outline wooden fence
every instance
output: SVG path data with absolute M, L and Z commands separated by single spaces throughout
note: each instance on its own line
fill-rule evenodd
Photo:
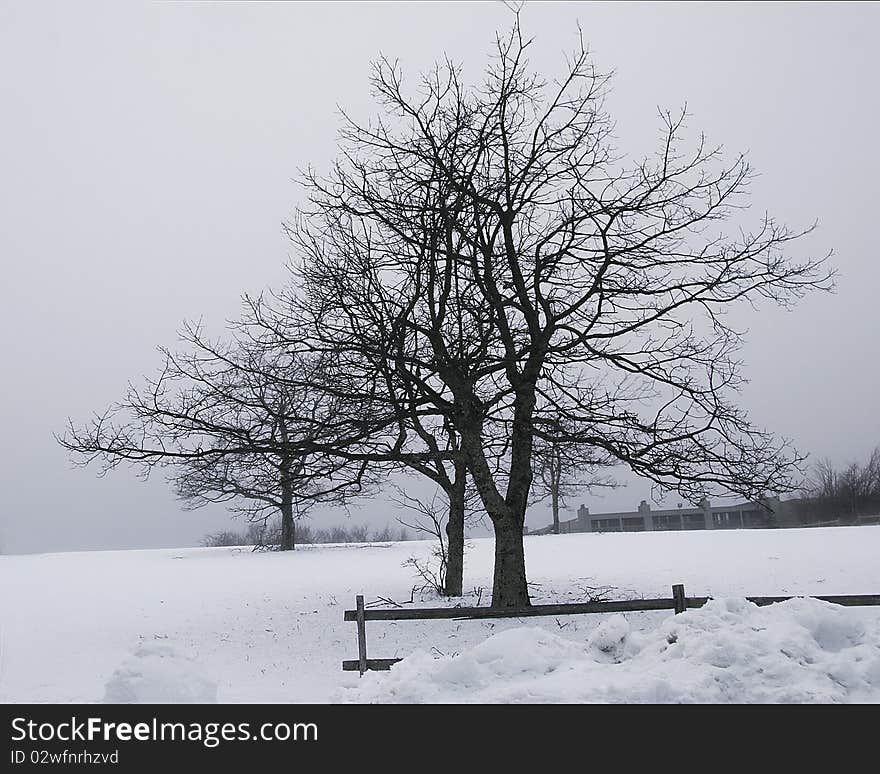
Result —
M 686 597 L 683 584 L 672 585 L 672 596 L 668 598 L 627 600 L 562 604 L 546 604 L 520 608 L 462 607 L 422 608 L 383 608 L 365 609 L 363 595 L 356 595 L 356 610 L 344 610 L 344 620 L 357 622 L 358 644 L 358 658 L 354 660 L 344 660 L 341 667 L 345 671 L 358 671 L 361 675 L 370 670 L 387 670 L 402 659 L 396 658 L 371 659 L 367 657 L 366 621 L 438 620 L 442 619 L 463 620 L 530 617 L 535 616 L 557 616 L 598 613 L 664 610 L 673 610 L 677 614 L 691 608 L 699 608 L 706 604 L 712 597 Z M 757 605 L 764 606 L 801 596 L 810 596 L 816 599 L 844 606 L 863 606 L 880 605 L 880 595 L 842 595 L 832 596 L 795 595 L 791 596 L 750 596 L 745 598 Z

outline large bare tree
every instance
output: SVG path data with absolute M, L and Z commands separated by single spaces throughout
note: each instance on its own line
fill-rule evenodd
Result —
M 483 82 L 467 87 L 457 66 L 443 61 L 408 90 L 397 62 L 382 58 L 371 78 L 381 113 L 368 124 L 346 117 L 339 159 L 327 174 L 305 173 L 309 199 L 288 228 L 295 245 L 300 317 L 310 331 L 308 348 L 334 356 L 362 393 L 372 393 L 400 425 L 406 454 L 449 460 L 459 452 L 496 532 L 493 606 L 529 604 L 522 533 L 534 475 L 535 440 L 541 417 L 556 417 L 558 431 L 544 430 L 543 441 L 593 451 L 695 501 L 714 488 L 750 497 L 790 490 L 799 454 L 750 422 L 737 403 L 739 334 L 724 313 L 743 304 L 789 304 L 811 289 L 831 287 L 824 256 L 792 260 L 784 253 L 800 235 L 767 215 L 747 220 L 750 167 L 743 156 L 725 157 L 701 137 L 686 141 L 685 114 L 661 113 L 658 151 L 648 158 L 633 161 L 615 149 L 603 101 L 608 78 L 595 70 L 583 43 L 575 49 L 559 79 L 544 79 L 530 69 L 518 20 L 510 34 L 499 38 Z M 445 431 L 455 434 L 456 450 L 432 447 Z

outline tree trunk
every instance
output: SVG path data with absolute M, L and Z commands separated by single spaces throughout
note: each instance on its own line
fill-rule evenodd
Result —
M 285 551 L 295 549 L 295 532 L 293 510 L 293 488 L 291 479 L 288 471 L 283 471 L 280 484 L 281 490 L 281 527 L 280 550 Z
M 463 462 L 455 462 L 455 478 L 452 490 L 448 492 L 449 504 L 449 513 L 446 527 L 447 539 L 447 563 L 444 592 L 448 596 L 461 596 L 463 592 L 464 531 L 466 469 Z
M 286 449 L 288 441 L 287 423 L 285 417 L 285 403 L 282 399 L 278 411 L 278 428 L 281 439 L 285 446 L 285 451 L 282 455 L 280 461 L 281 519 L 281 526 L 280 551 L 295 550 L 295 536 L 293 506 L 293 493 L 292 460 Z
M 522 532 L 523 528 L 523 519 L 509 516 L 493 519 L 495 534 L 495 559 L 492 602 L 492 607 L 528 607 L 530 603 L 527 586 Z
M 550 474 L 551 478 L 551 493 L 553 524 L 553 534 L 560 534 L 559 506 L 562 472 L 562 465 L 561 454 L 558 448 L 554 446 L 552 450 Z
M 459 419 L 464 430 L 458 428 L 467 466 L 483 504 L 492 521 L 495 534 L 495 560 L 493 580 L 492 607 L 524 607 L 530 605 L 526 581 L 523 539 L 523 526 L 532 476 L 531 463 L 532 434 L 530 409 L 534 407 L 534 395 L 526 403 L 525 408 L 517 406 L 512 445 L 510 473 L 508 477 L 507 499 L 499 492 L 482 446 L 482 424 L 479 416 L 473 418 L 466 411 Z

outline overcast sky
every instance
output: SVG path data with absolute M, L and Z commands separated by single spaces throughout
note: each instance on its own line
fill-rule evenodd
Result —
M 360 116 L 369 115 L 368 64 L 380 51 L 399 60 L 413 76 L 445 53 L 465 64 L 465 77 L 477 81 L 496 30 L 509 26 L 510 13 L 499 3 L 50 3 L 1 0 L 0 7 L 0 258 L 2 262 L 2 458 L 0 462 L 0 551 L 13 552 L 92 548 L 190 545 L 229 522 L 222 507 L 184 513 L 161 478 L 144 484 L 124 470 L 98 480 L 93 471 L 73 469 L 52 436 L 69 417 L 82 420 L 122 395 L 127 383 L 157 368 L 157 345 L 172 344 L 182 319 L 200 317 L 215 325 L 237 313 L 239 296 L 278 283 L 288 250 L 280 225 L 300 197 L 291 177 L 308 162 L 321 168 L 334 156 L 339 104 Z M 877 255 L 878 152 L 880 4 L 528 3 L 522 15 L 526 33 L 537 37 L 531 61 L 547 75 L 560 72 L 562 52 L 573 47 L 578 19 L 600 69 L 616 71 L 610 104 L 621 149 L 646 148 L 657 132 L 656 108 L 688 105 L 692 125 L 733 152 L 745 149 L 761 177 L 753 188 L 753 204 L 796 227 L 820 220 L 807 248 L 818 253 L 833 248 L 840 275 L 837 294 L 812 296 L 790 311 L 763 309 L 749 316 L 743 402 L 756 422 L 792 439 L 803 451 L 838 462 L 864 458 L 880 440 L 878 342 L 880 265 Z M 594 511 L 630 509 L 650 490 L 636 484 L 588 502 Z M 378 500 L 355 512 L 353 519 L 384 525 L 392 511 Z M 532 527 L 549 522 L 548 508 L 535 508 L 527 520 Z

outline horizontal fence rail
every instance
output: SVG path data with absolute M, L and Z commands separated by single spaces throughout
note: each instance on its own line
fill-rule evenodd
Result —
M 364 610 L 364 620 L 371 621 L 441 619 L 481 619 L 580 614 L 608 612 L 625 612 L 632 611 L 674 609 L 674 600 L 670 598 L 659 599 L 629 600 L 602 602 L 536 605 L 523 608 L 457 607 L 452 608 L 368 609 Z M 345 610 L 344 621 L 357 621 L 357 610 Z
M 462 607 L 420 608 L 393 608 L 365 609 L 363 595 L 356 595 L 356 610 L 344 610 L 344 621 L 355 621 L 358 626 L 358 659 L 342 661 L 342 671 L 357 671 L 362 675 L 367 671 L 378 671 L 387 670 L 403 659 L 368 659 L 366 652 L 366 621 L 436 620 L 471 620 L 602 613 L 665 610 L 673 610 L 676 614 L 703 606 L 713 597 L 686 597 L 683 583 L 672 586 L 672 598 L 663 598 L 560 604 L 547 604 L 518 608 Z M 764 606 L 804 596 L 844 606 L 880 606 L 880 595 L 791 595 L 787 596 L 747 596 L 747 600 L 759 606 Z

